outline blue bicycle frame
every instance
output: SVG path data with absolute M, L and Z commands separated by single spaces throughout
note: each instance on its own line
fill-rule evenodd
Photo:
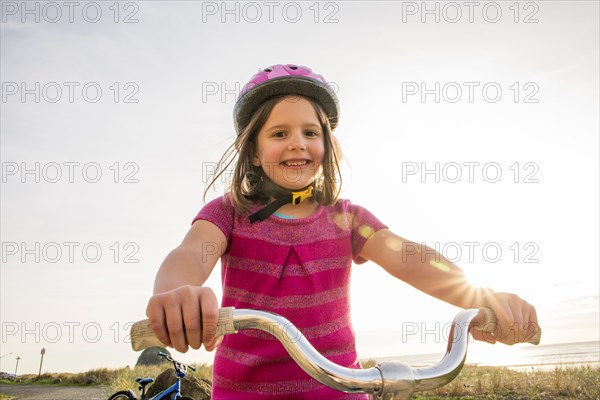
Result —
M 177 361 L 167 354 L 158 351 L 158 356 L 172 363 L 175 369 L 177 378 L 174 384 L 170 386 L 161 392 L 150 398 L 146 396 L 146 386 L 155 380 L 151 378 L 137 378 L 136 381 L 140 385 L 138 389 L 141 391 L 141 400 L 150 400 L 175 399 L 192 400 L 188 397 L 182 396 L 181 391 L 181 381 L 186 375 L 188 368 L 195 372 L 195 368 L 189 365 Z M 124 390 L 114 393 L 108 400 L 139 400 L 131 390 Z
M 178 399 L 182 398 L 180 388 L 181 390 L 181 379 L 185 377 L 185 373 L 178 371 L 177 374 L 178 379 L 175 382 L 175 383 L 163 391 L 150 399 L 148 400 L 155 400 L 168 399 L 171 394 L 175 393 L 174 399 Z

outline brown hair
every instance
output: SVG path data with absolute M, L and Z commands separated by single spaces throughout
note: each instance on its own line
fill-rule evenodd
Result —
M 263 102 L 252 116 L 247 125 L 242 128 L 234 143 L 227 149 L 220 159 L 204 192 L 204 201 L 208 191 L 235 161 L 235 166 L 233 174 L 229 179 L 229 189 L 230 199 L 235 208 L 241 212 L 247 212 L 257 200 L 264 202 L 269 199 L 262 191 L 263 185 L 261 185 L 262 167 L 255 167 L 252 162 L 257 151 L 256 138 L 275 106 L 287 96 L 275 96 Z M 340 165 L 343 157 L 340 147 L 331 130 L 329 120 L 324 110 L 317 102 L 310 98 L 306 98 L 312 105 L 315 110 L 323 131 L 325 154 L 316 180 L 313 198 L 321 205 L 332 205 L 336 203 L 341 189 L 342 178 L 340 169 Z

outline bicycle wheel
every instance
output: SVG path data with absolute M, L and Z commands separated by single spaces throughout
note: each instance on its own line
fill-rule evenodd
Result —
M 137 398 L 136 397 L 132 395 L 131 391 L 120 391 L 115 393 L 107 400 L 137 400 Z

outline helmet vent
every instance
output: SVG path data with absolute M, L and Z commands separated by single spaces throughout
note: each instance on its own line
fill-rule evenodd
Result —
M 297 70 L 298 67 L 294 65 L 289 65 L 289 68 L 293 70 Z
M 263 71 L 267 72 L 271 72 L 273 70 L 269 68 L 265 68 Z

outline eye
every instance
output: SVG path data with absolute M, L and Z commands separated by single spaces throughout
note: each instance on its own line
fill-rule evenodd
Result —
M 286 136 L 286 132 L 284 131 L 277 131 L 272 134 L 273 137 L 280 137 L 278 138 L 284 137 Z
M 306 131 L 305 134 L 306 136 L 315 137 L 319 136 L 319 133 L 315 131 Z

